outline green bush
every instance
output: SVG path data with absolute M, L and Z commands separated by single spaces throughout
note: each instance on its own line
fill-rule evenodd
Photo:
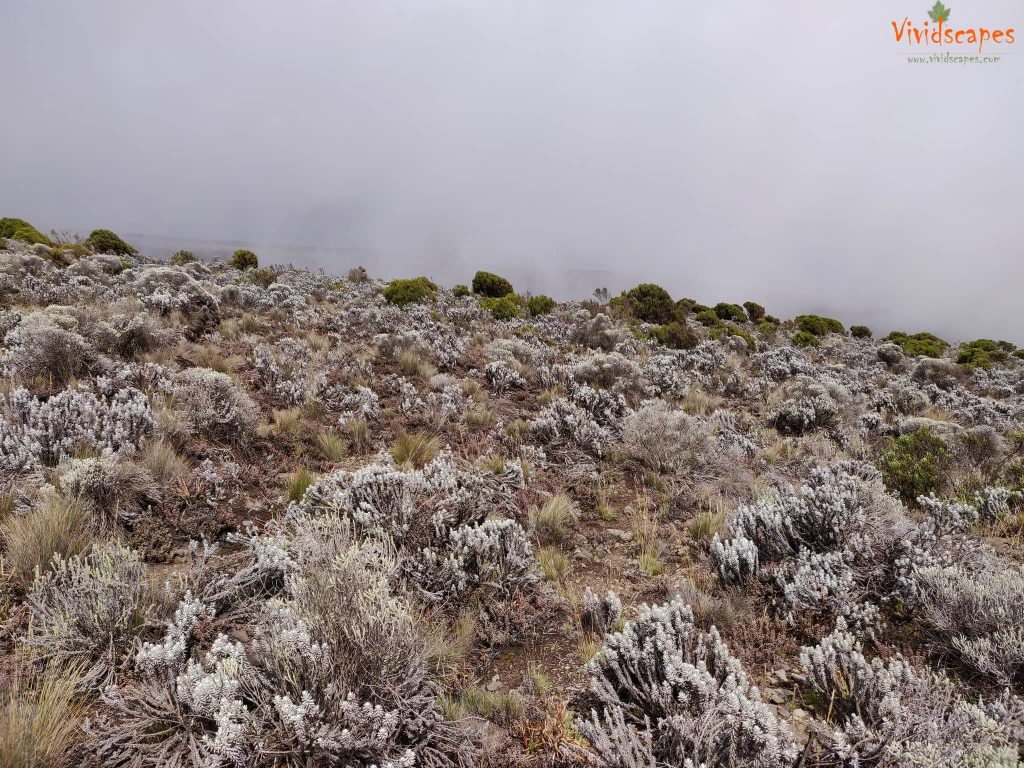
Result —
M 495 274 L 484 271 L 478 271 L 474 276 L 472 283 L 473 292 L 484 297 L 499 298 L 512 294 L 514 290 L 511 282 L 504 278 Z
M 720 302 L 712 309 L 721 320 L 736 322 L 746 322 L 747 318 L 746 312 L 741 305 L 724 302 Z
M 1009 355 L 1015 348 L 1013 344 L 1003 341 L 994 341 L 990 339 L 978 339 L 973 341 L 962 344 L 958 355 L 957 362 L 969 370 L 978 367 L 988 369 L 997 363 L 1005 362 Z
M 16 240 L 31 244 L 37 244 L 52 245 L 51 240 L 26 221 L 22 219 L 10 217 L 0 218 L 0 237 Z
M 722 321 L 713 309 L 704 309 L 696 313 L 695 319 L 703 325 L 707 327 L 713 327 L 718 326 Z
M 384 299 L 393 305 L 404 306 L 413 303 L 420 303 L 434 300 L 436 297 L 437 285 L 425 277 L 421 276 L 416 278 L 406 279 L 397 279 L 390 282 L 383 292 Z
M 551 298 L 544 294 L 532 296 L 528 299 L 527 305 L 531 316 L 538 316 L 550 313 L 555 307 L 557 303 Z
M 758 333 L 764 335 L 768 335 L 778 331 L 779 325 L 778 323 L 769 321 L 766 317 L 757 322 L 755 328 Z
M 826 335 L 830 333 L 845 334 L 845 328 L 839 321 L 834 319 L 817 315 L 799 315 L 795 319 L 800 330 L 818 336 Z
M 804 330 L 798 330 L 792 338 L 792 342 L 795 346 L 802 347 L 818 347 L 820 343 L 817 336 Z
M 693 312 L 694 308 L 697 304 L 695 300 L 688 298 L 683 298 L 675 301 L 673 312 L 673 320 L 683 321 L 687 316 Z
M 674 304 L 670 295 L 664 288 L 655 284 L 645 283 L 638 285 L 622 294 L 633 316 L 641 321 L 657 325 L 668 323 L 673 319 Z
M 901 331 L 892 331 L 883 341 L 894 343 L 901 347 L 904 353 L 909 357 L 922 356 L 940 358 L 949 345 L 946 341 L 928 332 L 921 332 L 909 335 Z
M 741 338 L 745 341 L 749 350 L 756 351 L 756 342 L 752 336 L 745 330 L 735 325 L 728 323 L 712 328 L 709 334 L 711 338 L 718 340 L 723 340 L 728 337 L 733 336 Z
M 871 338 L 873 333 L 869 327 L 862 325 L 852 325 L 850 328 L 850 332 L 853 337 L 858 339 Z
M 886 486 L 909 504 L 913 504 L 918 496 L 939 492 L 944 478 L 952 461 L 952 455 L 946 443 L 928 427 L 922 427 L 910 433 L 889 440 L 879 460 L 879 464 Z
M 453 287 L 452 292 L 454 297 L 459 298 L 470 295 L 471 291 L 465 284 L 458 284 Z
M 1018 349 L 1013 353 L 1015 357 L 1022 359 L 1024 359 L 1024 349 Z
M 170 263 L 174 265 L 181 266 L 191 263 L 195 263 L 197 260 L 196 256 L 189 250 L 177 250 L 170 258 Z
M 83 243 L 95 253 L 104 254 L 112 254 L 124 256 L 129 256 L 137 254 L 137 249 L 124 241 L 116 233 L 106 229 L 97 229 L 92 231 Z
M 507 320 L 522 316 L 522 299 L 514 294 L 511 294 L 500 297 L 493 297 L 480 299 L 479 303 L 481 307 L 490 312 L 495 319 L 502 320 Z
M 253 251 L 246 249 L 236 249 L 227 263 L 228 266 L 240 270 L 254 269 L 258 268 L 259 264 L 257 255 Z
M 676 320 L 653 328 L 650 335 L 663 346 L 678 349 L 693 349 L 699 344 L 699 336 L 683 321 Z
M 252 269 L 245 277 L 245 281 L 267 288 L 276 281 L 276 274 L 273 269 L 269 267 Z
M 765 317 L 766 311 L 762 305 L 752 301 L 748 301 L 743 303 L 748 319 L 752 322 L 756 323 Z

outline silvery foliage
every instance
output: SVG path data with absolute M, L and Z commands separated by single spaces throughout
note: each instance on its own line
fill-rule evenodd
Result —
M 622 417 L 629 413 L 629 408 L 622 393 L 593 387 L 588 384 L 581 384 L 570 378 L 566 384 L 567 398 L 574 404 L 584 409 L 600 426 L 616 431 Z
M 784 399 L 779 405 L 771 418 L 780 432 L 800 435 L 815 429 L 822 429 L 832 434 L 837 434 L 840 427 L 840 409 L 836 399 L 826 386 L 818 381 L 803 375 L 784 387 Z
M 380 414 L 380 399 L 377 393 L 369 387 L 360 385 L 351 390 L 336 385 L 327 389 L 324 394 L 324 399 L 330 409 L 340 412 L 338 419 L 339 423 L 343 425 L 356 418 L 363 418 L 369 420 L 375 420 Z
M 869 662 L 862 653 L 861 644 L 839 618 L 835 630 L 818 645 L 801 649 L 801 663 L 811 684 L 828 703 L 834 725 L 826 733 L 824 762 L 829 765 L 858 766 L 881 766 L 885 768 L 944 768 L 948 766 L 1019 766 L 1018 746 L 1024 738 L 1024 702 L 1006 692 L 992 700 L 972 702 L 958 696 L 954 684 L 945 676 L 915 669 L 899 655 L 886 661 L 876 657 Z
M 89 553 L 66 559 L 56 553 L 47 570 L 37 575 L 27 599 L 32 619 L 32 631 L 24 640 L 45 658 L 62 665 L 80 661 L 84 663 L 83 684 L 90 686 L 113 681 L 122 663 L 122 656 L 131 646 L 142 626 L 150 606 L 146 569 L 138 552 L 117 544 L 95 545 Z
M 104 456 L 96 458 L 72 459 L 59 479 L 60 493 L 64 498 L 75 499 L 85 507 L 101 528 L 113 528 L 119 523 L 131 523 L 151 509 L 161 499 L 161 489 L 150 472 L 141 466 L 130 462 L 119 461 L 115 457 Z
M 461 419 L 467 408 L 467 399 L 459 380 L 448 374 L 439 374 L 431 379 L 431 385 L 435 390 L 428 393 L 423 404 L 436 423 L 443 423 L 453 420 Z
M 586 409 L 564 397 L 558 397 L 529 422 L 530 431 L 536 439 L 543 443 L 554 446 L 577 446 L 598 456 L 602 455 L 605 448 L 615 440 L 614 434 L 599 423 Z
M 814 470 L 798 493 L 778 486 L 769 497 L 738 509 L 729 521 L 730 538 L 725 539 L 716 534 L 711 545 L 711 560 L 723 584 L 740 584 L 763 572 L 774 577 L 790 620 L 798 610 L 832 613 L 863 621 L 877 616 L 877 610 L 863 605 L 870 585 L 891 584 L 901 541 L 909 538 L 914 526 L 898 503 L 886 494 L 875 469 L 848 461 Z
M 570 340 L 574 343 L 594 349 L 610 352 L 628 343 L 630 336 L 629 332 L 603 313 L 593 316 L 586 310 L 581 309 L 575 314 L 569 336 Z
M 291 405 L 299 404 L 309 399 L 317 399 L 326 387 L 326 375 L 318 370 L 321 366 L 315 363 L 312 350 L 306 341 L 287 337 L 277 341 L 273 352 L 265 345 L 257 345 L 253 351 L 253 365 L 263 387 L 273 392 L 285 402 Z
M 473 748 L 460 741 L 436 708 L 437 693 L 428 681 L 423 645 L 407 601 L 391 591 L 397 566 L 392 551 L 382 542 L 358 542 L 353 538 L 350 521 L 334 516 L 292 518 L 268 538 L 277 538 L 277 552 L 263 566 L 280 570 L 276 588 L 255 606 L 251 632 L 240 642 L 220 635 L 205 654 L 195 653 L 195 630 L 200 621 L 214 616 L 212 605 L 186 591 L 161 643 L 145 643 L 136 654 L 135 665 L 146 676 L 141 686 L 107 688 L 103 697 L 106 708 L 88 728 L 91 750 L 107 765 L 255 766 L 271 764 L 300 768 L 313 764 L 441 768 L 472 763 Z M 138 739 L 139 732 L 153 734 L 150 739 Z
M 90 392 L 68 389 L 44 400 L 35 397 L 25 388 L 14 389 L 6 398 L 0 393 L 0 471 L 12 474 L 44 465 L 54 466 L 84 447 L 106 454 L 133 455 L 154 430 L 154 419 L 146 396 L 135 388 L 125 387 L 108 396 L 98 396 Z
M 765 377 L 774 382 L 780 382 L 800 374 L 807 374 L 811 372 L 811 367 L 804 353 L 795 347 L 789 346 L 783 346 L 757 353 L 751 357 L 752 363 L 759 368 Z
M 621 619 L 622 613 L 621 601 L 615 592 L 609 591 L 605 597 L 598 597 L 588 586 L 584 592 L 580 615 L 581 624 L 584 630 L 603 636 L 612 631 L 617 622 Z
M 248 440 L 255 430 L 260 418 L 259 408 L 248 394 L 236 386 L 229 376 L 206 368 L 190 368 L 178 375 L 175 390 L 175 408 L 181 413 L 190 432 L 213 441 L 231 442 Z
M 709 764 L 765 768 L 791 766 L 798 750 L 786 726 L 761 699 L 758 689 L 749 682 L 739 661 L 731 655 L 714 627 L 706 632 L 695 627 L 691 608 L 678 600 L 657 607 L 642 606 L 635 620 L 627 623 L 623 631 L 607 635 L 602 649 L 587 666 L 592 692 L 604 712 L 593 711 L 589 720 L 577 721 L 577 728 L 594 746 L 600 764 L 607 767 Z
M 514 388 L 524 388 L 527 384 L 526 379 L 510 364 L 502 360 L 495 360 L 486 364 L 484 371 L 484 376 L 488 383 L 495 392 L 501 393 Z
M 628 415 L 621 421 L 622 448 L 632 457 L 651 469 L 660 472 L 676 471 L 696 461 L 710 446 L 710 430 L 706 424 L 682 411 L 674 408 L 660 398 L 642 403 L 639 408 Z
M 386 539 L 397 548 L 399 566 L 406 580 L 430 601 L 458 599 L 468 591 L 481 590 L 507 596 L 538 580 L 533 550 L 522 527 L 514 520 L 491 517 L 498 509 L 497 499 L 508 494 L 509 488 L 491 483 L 476 469 L 458 470 L 448 449 L 421 470 L 401 470 L 379 463 L 354 472 L 338 471 L 311 484 L 302 501 L 289 507 L 289 517 L 315 517 L 329 514 L 350 521 L 357 535 L 364 540 Z
M 3 341 L 6 353 L 2 360 L 9 375 L 14 375 L 28 381 L 38 376 L 53 379 L 62 384 L 92 366 L 96 359 L 96 354 L 88 340 L 81 335 L 78 320 L 63 307 L 51 306 L 44 310 L 34 311 L 22 318 L 20 323 L 5 335 Z
M 127 287 L 148 308 L 166 314 L 172 310 L 183 309 L 217 308 L 218 301 L 196 280 L 186 270 L 170 266 L 153 266 L 138 270 L 128 270 L 123 274 L 130 282 Z
M 660 396 L 681 397 L 685 395 L 689 388 L 689 379 L 680 360 L 680 353 L 666 350 L 652 355 L 647 359 L 644 371 L 646 376 L 650 383 L 650 394 Z
M 611 390 L 628 396 L 641 392 L 644 387 L 643 371 L 635 360 L 619 352 L 591 354 L 580 358 L 567 367 L 565 378 L 602 390 Z

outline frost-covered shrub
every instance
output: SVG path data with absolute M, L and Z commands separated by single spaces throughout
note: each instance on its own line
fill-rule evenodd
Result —
M 83 677 L 83 684 L 95 685 L 113 680 L 123 660 L 144 623 L 151 604 L 146 568 L 137 552 L 117 544 L 105 544 L 94 547 L 90 553 L 68 559 L 56 555 L 49 571 L 37 576 L 27 600 L 32 617 L 32 630 L 25 641 L 44 657 L 62 665 L 81 661 L 86 665 Z
M 808 377 L 802 376 L 786 386 L 783 394 L 784 398 L 775 411 L 773 421 L 777 429 L 781 432 L 800 435 L 815 429 L 823 429 L 831 433 L 837 433 L 840 426 L 840 412 L 839 405 L 826 386 Z
M 946 677 L 918 671 L 898 656 L 885 662 L 878 658 L 867 661 L 858 642 L 840 618 L 834 631 L 817 646 L 802 649 L 801 662 L 812 686 L 829 704 L 835 726 L 826 731 L 824 764 L 889 766 L 899 768 L 954 766 L 1018 766 L 1017 748 L 1024 734 L 1024 703 L 1007 692 L 993 700 L 971 702 L 961 697 Z
M 126 387 L 118 390 L 110 397 L 99 397 L 92 393 L 69 389 L 45 400 L 34 397 L 24 388 L 15 389 L 6 399 L 0 394 L 0 456 L 0 468 L 12 474 L 41 465 L 52 466 L 74 454 L 76 450 L 84 447 L 106 453 L 132 455 L 153 431 L 154 421 L 146 396 L 137 389 Z
M 59 485 L 61 495 L 65 498 L 75 500 L 84 505 L 99 530 L 115 529 L 119 523 L 130 523 L 160 500 L 161 492 L 159 487 L 148 470 L 134 463 L 119 461 L 112 457 L 72 459 L 67 470 L 60 476 Z
M 937 359 L 924 358 L 917 364 L 912 374 L 913 380 L 922 384 L 932 384 L 943 390 L 951 389 L 963 383 L 966 377 L 962 369 L 952 361 Z
M 674 410 L 662 399 L 650 401 L 625 417 L 621 423 L 622 447 L 631 456 L 655 471 L 675 471 L 695 461 L 708 444 L 708 435 L 703 426 L 697 419 L 679 410 Z
M 174 398 L 175 408 L 181 413 L 190 432 L 215 442 L 236 443 L 246 443 L 252 436 L 260 419 L 258 407 L 248 394 L 238 388 L 227 375 L 204 368 L 193 368 L 180 373 L 175 386 Z
M 626 338 L 627 334 L 625 330 L 615 324 L 613 320 L 605 314 L 599 314 L 592 316 L 586 310 L 582 310 L 576 314 L 570 334 L 570 341 L 594 349 L 598 349 L 608 352 L 612 351 Z
M 1024 569 L 991 555 L 974 562 L 920 568 L 915 571 L 917 614 L 937 637 L 941 650 L 959 655 L 964 662 L 1003 685 L 1018 685 L 1024 678 Z
M 598 597 L 588 586 L 584 593 L 580 613 L 580 619 L 583 629 L 602 636 L 611 632 L 622 617 L 622 608 L 621 601 L 615 592 L 609 591 L 605 597 Z
M 576 445 L 599 456 L 613 438 L 612 434 L 598 423 L 588 411 L 564 397 L 556 399 L 529 423 L 531 433 L 540 441 L 550 445 Z
M 4 343 L 9 349 L 7 364 L 23 381 L 30 382 L 38 377 L 50 385 L 64 385 L 74 377 L 86 374 L 96 363 L 96 354 L 86 339 L 78 333 L 78 323 L 73 317 L 50 311 L 37 311 L 26 316 L 18 326 L 7 334 Z
M 774 381 L 782 381 L 788 378 L 810 371 L 810 366 L 804 353 L 797 349 L 787 346 L 777 348 L 758 353 L 752 357 L 753 364 L 760 368 L 765 376 Z
M 288 404 L 299 404 L 308 399 L 314 399 L 323 393 L 326 387 L 326 376 L 321 369 L 323 364 L 315 355 L 307 343 L 299 339 L 286 337 L 277 341 L 273 352 L 266 345 L 257 345 L 253 351 L 253 366 L 263 386 L 274 393 Z
M 568 374 L 573 381 L 586 384 L 594 388 L 611 390 L 628 395 L 639 392 L 642 388 L 643 376 L 640 366 L 635 360 L 619 352 L 614 352 L 607 354 L 593 354 L 580 359 L 569 368 Z
M 497 360 L 489 363 L 485 366 L 484 373 L 486 379 L 492 388 L 497 392 L 503 392 L 513 388 L 521 388 L 526 386 L 527 382 L 517 370 L 504 361 Z
M 798 751 L 786 726 L 761 699 L 758 689 L 750 684 L 739 661 L 731 655 L 714 627 L 705 632 L 694 626 L 692 609 L 678 601 L 655 607 L 642 606 L 636 619 L 619 632 L 607 636 L 602 651 L 587 665 L 592 691 L 603 711 L 603 718 L 593 712 L 590 720 L 577 721 L 577 728 L 595 746 L 600 764 L 609 768 L 625 765 L 725 765 L 763 768 L 791 766 Z M 622 747 L 627 744 L 637 762 L 623 763 Z

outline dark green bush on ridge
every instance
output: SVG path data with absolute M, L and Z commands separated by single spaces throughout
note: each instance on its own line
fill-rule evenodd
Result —
M 551 298 L 545 295 L 541 294 L 530 297 L 527 302 L 527 306 L 532 317 L 550 313 L 555 307 L 557 303 Z
M 0 237 L 16 240 L 31 244 L 37 244 L 52 245 L 50 238 L 43 234 L 28 222 L 20 218 L 6 217 L 0 219 Z
M 905 355 L 912 357 L 923 356 L 939 358 L 949 346 L 948 342 L 928 332 L 921 332 L 909 335 L 901 331 L 893 331 L 882 340 L 893 343 L 901 347 Z
M 872 337 L 872 332 L 869 327 L 862 325 L 852 325 L 850 328 L 850 332 L 853 337 L 860 339 Z
M 795 319 L 800 330 L 816 336 L 821 336 L 833 333 L 845 335 L 846 331 L 842 323 L 835 319 L 816 315 L 799 315 Z
M 259 264 L 257 255 L 253 251 L 246 249 L 236 249 L 227 263 L 229 267 L 241 270 L 253 269 L 257 268 Z
M 472 283 L 473 292 L 484 297 L 496 298 L 500 298 L 515 292 L 510 281 L 496 274 L 484 271 L 478 271 L 474 276 Z
M 437 285 L 425 277 L 421 276 L 416 278 L 404 279 L 397 279 L 390 282 L 383 291 L 383 295 L 386 301 L 397 306 L 404 306 L 411 303 L 420 303 L 428 301 L 433 301 L 436 297 Z
M 181 266 L 189 263 L 193 263 L 197 261 L 196 257 L 190 250 L 177 250 L 170 258 L 170 263 L 174 265 Z
M 634 318 L 645 322 L 658 325 L 670 322 L 673 318 L 673 311 L 675 306 L 669 293 L 663 287 L 650 283 L 643 283 L 623 293 L 622 296 Z
M 713 309 L 705 309 L 697 312 L 695 318 L 698 322 L 707 327 L 714 327 L 721 324 L 721 320 Z
M 483 298 L 479 300 L 480 306 L 490 312 L 495 319 L 502 320 L 507 320 L 522 316 L 523 300 L 514 294 L 510 294 L 500 297 L 495 297 Z
M 134 247 L 123 240 L 113 231 L 105 229 L 97 229 L 92 231 L 83 243 L 96 254 L 112 254 L 122 256 L 132 256 L 138 253 Z
M 683 321 L 676 320 L 653 328 L 650 333 L 651 337 L 664 346 L 677 349 L 693 349 L 699 344 L 699 336 Z
M 922 427 L 910 433 L 889 439 L 887 445 L 878 462 L 886 486 L 902 498 L 905 503 L 914 504 L 918 496 L 936 493 L 941 489 L 943 479 L 949 467 L 953 457 L 946 443 L 928 427 Z
M 979 339 L 962 344 L 958 353 L 957 362 L 969 370 L 975 368 L 990 369 L 994 364 L 1005 362 L 1010 354 L 1015 350 L 1015 346 L 1009 342 L 1003 341 L 996 341 L 989 339 Z
M 458 284 L 453 287 L 452 292 L 454 297 L 458 298 L 470 295 L 471 291 L 465 284 Z
M 816 347 L 821 346 L 817 336 L 804 330 L 798 330 L 792 338 L 792 342 L 795 346 L 802 347 Z
M 766 311 L 762 305 L 752 301 L 748 301 L 743 303 L 743 308 L 745 309 L 748 319 L 752 322 L 756 323 L 765 317 Z
M 747 318 L 746 312 L 741 305 L 724 302 L 720 302 L 714 306 L 713 311 L 721 320 L 737 322 L 746 322 Z

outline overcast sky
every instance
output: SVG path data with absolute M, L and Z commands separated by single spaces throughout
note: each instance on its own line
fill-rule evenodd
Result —
M 111 228 L 123 233 L 331 247 L 307 258 L 336 273 L 362 261 L 379 277 L 426 273 L 447 283 L 466 282 L 477 267 L 509 273 L 522 288 L 582 299 L 601 283 L 616 291 L 639 281 L 661 282 L 674 294 L 705 301 L 757 299 L 777 315 L 816 310 L 881 329 L 932 330 L 956 338 L 990 335 L 1024 343 L 1022 223 L 1024 204 L 1024 38 L 996 65 L 909 65 L 892 38 L 890 19 L 925 21 L 929 0 L 862 0 L 856 3 L 647 0 L 264 2 L 139 2 L 3 0 L 0 17 L 0 215 L 22 216 L 44 230 Z M 1024 28 L 1020 0 L 951 1 L 953 25 Z

